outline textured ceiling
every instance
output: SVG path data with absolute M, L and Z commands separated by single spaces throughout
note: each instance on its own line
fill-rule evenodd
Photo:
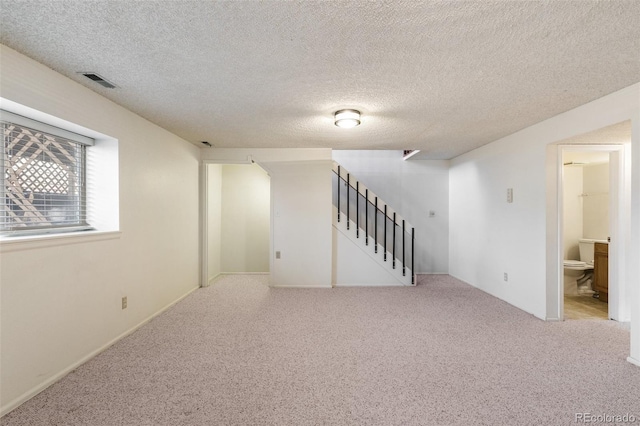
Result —
M 422 149 L 421 158 L 448 159 L 550 117 L 640 81 L 640 0 L 587 1 L 399 1 L 387 2 L 343 1 L 337 2 L 293 1 L 22 1 L 0 0 L 1 14 L 0 42 L 42 63 L 194 143 L 206 140 L 218 147 L 330 147 L 336 149 Z M 340 129 L 333 125 L 332 112 L 349 106 L 363 111 L 362 125 L 354 129 Z M 118 86 L 107 90 L 76 74 L 80 71 L 95 71 Z
M 558 144 L 567 145 L 593 145 L 620 144 L 631 143 L 632 130 L 630 121 L 626 121 L 583 134 L 574 136 L 557 142 Z

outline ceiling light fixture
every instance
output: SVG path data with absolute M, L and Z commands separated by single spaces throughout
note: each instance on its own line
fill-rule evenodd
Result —
M 356 110 L 352 109 L 344 109 L 342 110 L 336 111 L 334 115 L 335 119 L 335 125 L 342 128 L 352 128 L 360 125 L 360 112 Z

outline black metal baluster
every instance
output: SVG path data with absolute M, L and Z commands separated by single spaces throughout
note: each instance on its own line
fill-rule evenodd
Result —
M 359 200 L 360 196 L 359 189 L 359 181 L 356 181 L 356 237 L 359 238 Z
M 403 269 L 402 267 L 403 272 L 403 276 L 406 276 L 405 259 L 405 221 L 403 218 L 402 223 L 402 261 Z
M 369 204 L 368 197 L 368 189 L 366 189 L 365 192 L 365 199 L 366 197 L 365 204 L 365 243 L 368 247 L 368 202 Z
M 378 199 L 376 195 L 375 200 L 375 207 L 374 226 L 375 253 L 379 252 L 378 251 L 377 236 L 377 222 L 378 212 L 378 208 L 377 203 L 378 205 Z
M 340 222 L 340 196 L 341 176 L 341 168 L 342 167 L 338 166 L 338 187 L 337 191 L 338 195 L 337 204 L 337 221 Z
M 393 222 L 392 243 L 392 258 L 393 266 L 392 264 L 393 269 L 395 269 L 396 259 L 395 255 L 396 239 L 396 212 L 394 212 L 393 218 Z
M 350 175 L 351 174 L 347 173 L 347 182 L 346 180 L 347 186 L 347 215 L 346 213 L 347 219 L 347 230 L 351 229 L 350 228 L 350 204 L 349 200 L 350 188 Z
M 385 203 L 384 210 L 384 261 L 388 260 L 387 259 L 387 206 Z

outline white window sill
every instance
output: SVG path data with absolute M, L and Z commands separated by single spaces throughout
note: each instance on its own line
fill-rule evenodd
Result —
M 121 235 L 121 231 L 82 231 L 82 232 L 50 234 L 19 236 L 6 236 L 0 237 L 0 253 L 15 251 L 26 250 L 66 245 L 108 240 L 119 239 Z

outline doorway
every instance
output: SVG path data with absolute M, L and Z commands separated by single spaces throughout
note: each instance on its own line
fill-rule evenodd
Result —
M 566 230 L 575 224 L 569 224 L 570 219 L 565 216 L 565 171 L 578 166 L 578 164 L 565 166 L 565 163 L 580 163 L 579 155 L 590 157 L 589 163 L 603 163 L 592 158 L 608 158 L 608 187 L 591 190 L 592 196 L 585 196 L 584 186 L 580 192 L 580 202 L 595 203 L 606 209 L 602 202 L 608 205 L 608 219 L 600 226 L 608 227 L 590 239 L 606 244 L 608 265 L 607 318 L 622 322 L 630 321 L 630 304 L 629 297 L 631 284 L 627 282 L 623 261 L 630 244 L 630 184 L 631 168 L 629 155 L 631 142 L 631 123 L 627 121 L 586 134 L 577 136 L 554 144 L 556 152 L 557 190 L 556 210 L 557 230 L 556 238 L 557 250 L 550 249 L 549 253 L 557 266 L 549 271 L 555 270 L 557 279 L 550 280 L 553 290 L 548 301 L 548 319 L 565 320 L 565 259 L 573 257 L 576 261 L 580 251 L 576 247 L 575 234 L 571 238 L 571 244 L 565 242 Z M 581 232 L 584 238 L 584 226 Z
M 202 285 L 207 286 L 221 275 L 240 274 L 269 274 L 270 226 L 270 178 L 266 171 L 253 162 L 248 164 L 204 164 L 203 189 L 206 202 L 203 209 L 203 253 L 202 266 L 203 272 Z
M 608 253 L 610 214 L 610 152 L 605 150 L 580 150 L 574 149 L 563 149 L 562 157 L 563 211 L 563 255 L 564 319 L 609 319 L 608 302 Z

